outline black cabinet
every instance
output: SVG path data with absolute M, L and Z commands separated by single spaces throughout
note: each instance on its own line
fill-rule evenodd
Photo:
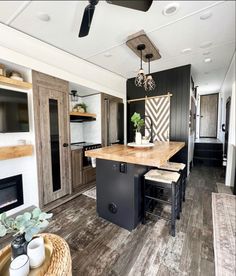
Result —
M 142 196 L 141 192 L 142 188 L 143 176 L 148 169 L 144 166 L 143 166 L 107 160 L 97 159 L 96 177 L 97 195 L 97 211 L 99 216 L 130 231 L 136 227 L 141 220 L 142 210 Z

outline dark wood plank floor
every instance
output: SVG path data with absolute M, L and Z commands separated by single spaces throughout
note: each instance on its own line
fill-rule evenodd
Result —
M 98 217 L 96 213 L 96 207 L 95 200 L 82 195 L 53 210 L 54 216 L 47 231 L 55 233 L 65 238 L 70 247 L 73 263 L 73 275 L 78 276 L 112 275 L 121 276 L 127 275 L 131 276 L 142 275 L 152 276 L 157 275 L 202 275 L 209 276 L 214 275 L 214 261 L 212 224 L 211 201 L 211 192 L 217 192 L 216 182 L 222 182 L 221 175 L 222 171 L 218 168 L 208 167 L 194 167 L 191 173 L 186 193 L 186 201 L 184 204 L 181 218 L 177 223 L 177 233 L 175 238 L 170 236 L 167 223 L 163 220 L 154 221 L 150 221 L 145 225 L 139 225 L 134 231 L 130 232 L 108 222 Z

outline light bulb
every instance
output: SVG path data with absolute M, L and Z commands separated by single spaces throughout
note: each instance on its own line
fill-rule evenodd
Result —
M 135 84 L 137 87 L 141 87 L 145 84 L 146 78 L 146 76 L 143 69 L 140 69 L 135 79 Z
M 156 86 L 155 82 L 152 77 L 151 75 L 148 75 L 144 84 L 144 87 L 146 91 L 150 91 L 154 90 Z

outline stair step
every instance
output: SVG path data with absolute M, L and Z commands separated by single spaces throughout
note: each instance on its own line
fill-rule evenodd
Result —
M 202 157 L 213 158 L 222 159 L 223 157 L 223 151 L 221 150 L 196 150 L 195 148 L 194 152 L 194 156 Z
M 194 147 L 196 148 L 194 149 L 201 150 L 223 150 L 223 144 L 221 143 L 195 143 Z
M 213 166 L 222 167 L 222 157 L 221 159 L 217 158 L 212 158 L 202 157 L 194 156 L 193 161 L 194 165 L 200 164 L 208 166 Z

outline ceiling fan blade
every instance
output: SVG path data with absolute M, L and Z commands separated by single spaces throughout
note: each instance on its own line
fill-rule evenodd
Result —
M 146 12 L 147 11 L 148 11 L 152 4 L 153 0 L 139 0 L 135 1 L 131 0 L 106 0 L 108 3 L 120 6 L 137 10 Z
M 93 16 L 95 9 L 95 5 L 92 5 L 90 4 L 85 8 L 81 25 L 79 33 L 79 37 L 83 37 L 88 35 L 90 28 Z

